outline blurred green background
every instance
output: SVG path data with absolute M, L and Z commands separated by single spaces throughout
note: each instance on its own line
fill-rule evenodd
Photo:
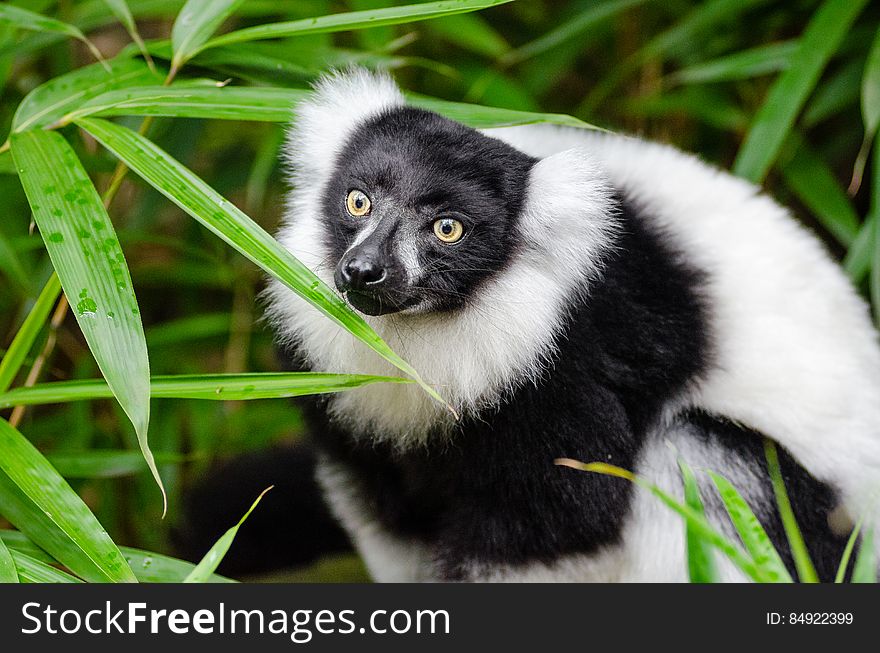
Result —
M 187 73 L 240 84 L 305 87 L 324 69 L 353 63 L 390 70 L 405 89 L 441 98 L 523 110 L 568 113 L 593 124 L 674 144 L 720 166 L 730 169 L 772 86 L 797 60 L 799 40 L 824 4 L 816 0 L 664 0 L 522 0 L 490 10 L 408 25 L 246 44 L 247 56 L 206 52 L 189 65 Z M 179 523 L 183 493 L 221 461 L 252 451 L 297 441 L 301 434 L 299 415 L 287 400 L 225 402 L 154 401 L 150 439 L 169 492 L 169 516 L 163 521 L 157 488 L 136 454 L 127 465 L 85 465 L 63 453 L 91 449 L 138 449 L 133 431 L 115 401 L 97 401 L 27 409 L 19 426 L 71 481 L 117 543 L 174 553 L 169 534 Z M 278 370 L 271 334 L 261 319 L 262 273 L 131 174 L 110 210 L 130 267 L 143 318 L 153 374 Z M 866 68 L 876 56 L 880 3 L 868 3 L 822 65 L 763 185 L 823 239 L 867 296 L 874 249 L 871 217 L 877 215 L 875 172 L 869 161 L 860 184 L 857 160 L 865 160 Z M 165 118 L 155 120 L 149 136 L 268 230 L 277 228 L 286 184 L 277 160 L 284 129 L 274 124 Z M 11 340 L 51 270 L 41 239 L 30 231 L 31 213 L 16 175 L 0 173 L 0 241 L 10 245 L 0 269 L 0 352 Z M 53 35 L 6 30 L 0 34 L 0 133 L 6 134 L 19 101 L 40 83 L 93 61 L 83 43 Z M 100 0 L 12 2 L 79 26 L 108 58 L 130 44 L 129 36 Z M 220 31 L 254 24 L 391 5 L 376 0 L 248 0 Z M 56 342 L 40 381 L 96 377 L 99 372 L 73 318 L 67 318 L 56 331 Z M 129 3 L 145 39 L 166 39 L 182 1 L 146 0 Z M 116 159 L 70 127 L 66 132 L 102 190 L 106 187 Z M 365 577 L 356 559 L 345 556 L 281 577 L 300 580 L 347 580 Z M 123 121 L 136 129 L 141 119 Z

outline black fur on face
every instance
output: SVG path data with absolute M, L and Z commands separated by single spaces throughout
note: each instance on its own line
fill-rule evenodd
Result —
M 503 269 L 520 243 L 519 216 L 526 198 L 529 173 L 536 160 L 495 139 L 430 112 L 412 108 L 396 108 L 364 123 L 354 132 L 338 158 L 335 171 L 324 189 L 323 202 L 327 244 L 335 267 L 335 285 L 355 308 L 371 316 L 402 311 L 421 312 L 450 310 L 464 306 L 482 281 Z M 441 236 L 463 227 L 463 235 L 454 243 L 443 242 L 434 231 L 437 220 Z M 355 193 L 351 205 L 348 194 L 358 190 L 368 198 L 369 212 L 357 218 L 364 205 L 363 197 Z

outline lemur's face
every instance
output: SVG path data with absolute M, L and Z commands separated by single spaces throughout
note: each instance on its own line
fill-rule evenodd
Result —
M 323 204 L 326 243 L 335 267 L 334 279 L 337 287 L 357 310 L 369 315 L 452 310 L 464 306 L 480 283 L 504 268 L 517 248 L 525 245 L 519 235 L 519 216 L 526 198 L 529 172 L 535 160 L 507 145 L 432 113 L 400 107 L 369 121 L 356 130 L 339 155 L 334 172 L 324 189 Z

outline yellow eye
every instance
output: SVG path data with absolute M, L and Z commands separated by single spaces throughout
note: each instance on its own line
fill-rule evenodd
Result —
M 371 202 L 367 195 L 360 190 L 354 189 L 349 192 L 346 198 L 346 208 L 351 215 L 357 217 L 361 217 L 369 213 L 371 208 Z
M 464 228 L 460 221 L 449 218 L 443 218 L 435 221 L 433 227 L 434 233 L 437 238 L 443 242 L 449 244 L 455 243 L 461 239 L 464 233 Z

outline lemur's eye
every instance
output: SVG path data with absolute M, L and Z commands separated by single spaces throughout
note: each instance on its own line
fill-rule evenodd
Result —
M 455 243 L 461 239 L 464 233 L 464 229 L 462 223 L 457 220 L 449 218 L 443 218 L 435 221 L 433 227 L 434 233 L 437 238 L 443 242 L 449 244 Z
M 348 192 L 346 199 L 346 204 L 347 210 L 352 216 L 361 217 L 369 213 L 371 206 L 371 202 L 368 196 L 360 190 L 354 189 Z

